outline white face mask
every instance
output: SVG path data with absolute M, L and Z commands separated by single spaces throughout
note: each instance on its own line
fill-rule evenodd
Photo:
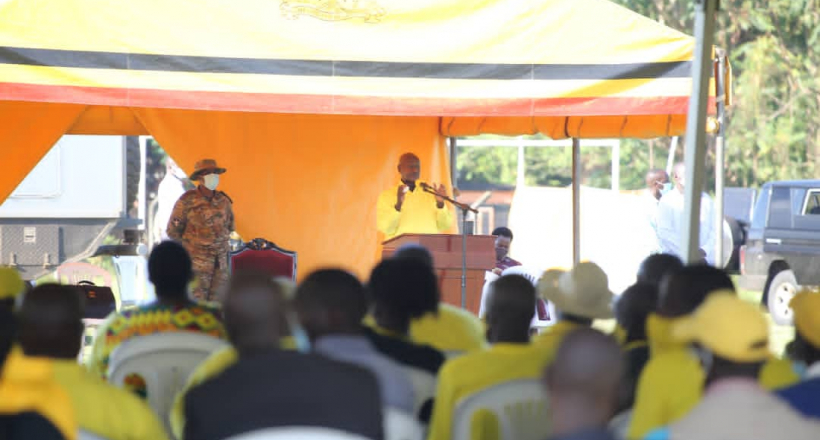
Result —
M 219 176 L 216 174 L 209 174 L 205 176 L 204 175 L 203 182 L 204 186 L 208 189 L 213 191 L 217 188 L 219 181 Z

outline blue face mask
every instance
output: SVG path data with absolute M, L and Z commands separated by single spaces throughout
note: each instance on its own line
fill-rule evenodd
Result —
M 672 183 L 668 182 L 666 183 L 664 183 L 661 190 L 661 194 L 664 195 L 673 189 Z
M 296 350 L 301 353 L 309 353 L 311 350 L 311 345 L 310 340 L 306 332 L 300 324 L 293 313 L 287 313 L 287 319 L 289 328 L 296 347 Z

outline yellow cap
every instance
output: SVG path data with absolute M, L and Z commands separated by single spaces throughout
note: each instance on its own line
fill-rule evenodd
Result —
M 691 316 L 681 319 L 673 328 L 674 337 L 684 342 L 697 342 L 721 358 L 740 363 L 748 363 L 764 361 L 772 357 L 768 348 L 769 336 L 768 324 L 764 315 L 757 306 L 742 300 L 731 291 L 711 293 L 706 300 Z
M 790 305 L 794 312 L 794 320 L 795 326 L 802 337 L 808 342 L 815 347 L 820 348 L 820 293 L 806 292 L 802 292 L 797 295 L 791 300 Z
M 25 291 L 25 284 L 18 272 L 18 271 L 10 267 L 0 267 L 0 300 L 7 299 L 13 299 Z

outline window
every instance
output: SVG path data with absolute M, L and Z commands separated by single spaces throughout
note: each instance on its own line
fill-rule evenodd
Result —
M 771 189 L 770 187 L 763 187 L 763 189 L 759 192 L 752 216 L 752 229 L 762 230 L 765 227 L 766 217 Z
M 495 212 L 494 207 L 490 206 L 483 206 L 478 208 L 479 212 L 476 217 L 476 226 L 475 230 L 477 234 L 485 235 L 489 235 L 493 230 L 495 226 L 494 216 Z
M 810 190 L 807 195 L 803 206 L 802 215 L 820 215 L 820 190 Z
M 791 190 L 787 187 L 773 187 L 771 196 L 768 221 L 767 226 L 771 228 L 788 229 L 792 228 L 792 217 Z

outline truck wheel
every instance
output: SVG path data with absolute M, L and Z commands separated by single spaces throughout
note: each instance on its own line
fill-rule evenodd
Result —
M 786 269 L 779 272 L 773 277 L 767 291 L 767 305 L 770 315 L 775 323 L 779 325 L 792 325 L 793 313 L 789 306 L 791 300 L 797 292 L 798 286 L 793 270 Z

